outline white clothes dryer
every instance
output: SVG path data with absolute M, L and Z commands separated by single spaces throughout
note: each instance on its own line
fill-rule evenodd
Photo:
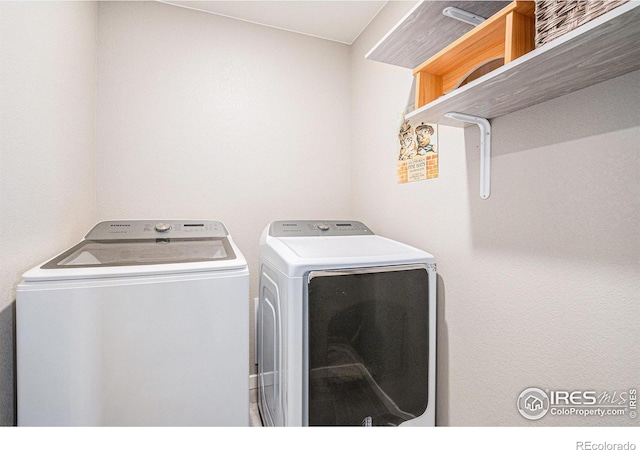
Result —
M 364 425 L 402 425 L 435 426 L 436 374 L 436 266 L 433 256 L 419 249 L 376 235 L 360 221 L 297 221 L 274 221 L 263 232 L 260 243 L 260 268 L 257 337 L 259 408 L 265 426 Z
M 27 271 L 17 289 L 17 389 L 18 425 L 117 426 L 247 426 L 249 422 L 249 385 L 248 381 L 249 337 L 248 299 L 249 295 L 249 274 L 245 259 L 222 223 L 215 221 L 141 221 L 105 221 L 96 225 L 80 243 L 44 264 Z

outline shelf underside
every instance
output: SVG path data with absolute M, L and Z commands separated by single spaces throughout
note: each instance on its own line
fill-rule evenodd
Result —
M 451 43 L 471 30 L 474 26 L 443 15 L 442 10 L 447 7 L 455 7 L 483 17 L 488 18 L 509 4 L 509 1 L 424 1 L 415 6 L 399 24 L 393 29 L 366 55 L 366 59 L 412 69 L 418 66 Z
M 640 2 L 633 1 L 621 6 L 494 71 L 468 84 L 445 95 L 407 115 L 407 119 L 461 127 L 464 123 L 443 117 L 448 112 L 459 112 L 490 119 L 522 109 L 616 77 L 640 68 Z

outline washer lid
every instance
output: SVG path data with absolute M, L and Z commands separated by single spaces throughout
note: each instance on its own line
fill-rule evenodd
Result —
M 85 240 L 42 265 L 31 270 L 23 275 L 24 280 L 46 280 L 79 279 L 113 277 L 242 269 L 246 268 L 246 261 L 231 239 L 223 223 L 212 221 L 191 221 L 187 222 L 169 221 L 118 221 L 98 223 L 86 236 Z
M 235 259 L 235 254 L 227 238 L 211 238 L 172 239 L 168 238 L 129 240 L 106 240 L 102 241 L 86 240 L 68 250 L 42 266 L 42 269 L 84 268 L 93 267 L 133 266 L 141 265 L 168 264 L 230 260 Z

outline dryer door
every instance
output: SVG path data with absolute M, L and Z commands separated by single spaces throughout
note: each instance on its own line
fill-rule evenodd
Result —
M 429 325 L 429 286 L 426 265 L 411 265 L 338 271 L 318 271 L 310 273 L 307 288 L 307 318 L 306 340 L 308 355 L 306 405 L 308 409 L 308 425 L 396 425 L 419 416 L 426 410 L 428 397 Z

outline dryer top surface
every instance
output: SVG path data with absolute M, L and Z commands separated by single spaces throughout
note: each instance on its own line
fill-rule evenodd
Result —
M 282 237 L 266 236 L 260 251 L 260 257 L 288 276 L 297 277 L 302 276 L 311 270 L 326 269 L 358 268 L 421 263 L 434 263 L 434 257 L 429 253 L 403 243 L 380 236 L 371 235 Z

